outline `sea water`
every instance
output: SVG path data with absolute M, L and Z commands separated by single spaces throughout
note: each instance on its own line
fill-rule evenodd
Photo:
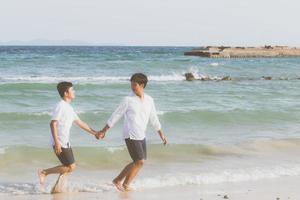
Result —
M 130 76 L 134 73 L 141 72 L 146 74 L 149 79 L 145 92 L 153 97 L 163 129 L 168 140 L 168 146 L 163 146 L 156 131 L 149 125 L 147 131 L 148 157 L 146 164 L 133 184 L 135 188 L 142 189 L 188 185 L 214 184 L 228 182 L 251 181 L 288 176 L 300 175 L 300 161 L 299 157 L 300 147 L 299 126 L 300 114 L 300 58 L 256 58 L 234 59 L 217 59 L 183 56 L 184 52 L 193 47 L 51 47 L 43 46 L 25 47 L 1 46 L 0 51 L 0 194 L 4 195 L 49 193 L 56 177 L 48 177 L 45 192 L 40 189 L 36 174 L 37 169 L 55 166 L 59 164 L 50 145 L 50 135 L 49 125 L 52 109 L 60 99 L 56 89 L 57 83 L 61 81 L 71 81 L 77 94 L 72 104 L 81 119 L 97 130 L 101 129 L 124 96 L 130 93 Z M 107 134 L 104 140 L 97 140 L 74 125 L 71 130 L 71 141 L 77 165 L 76 171 L 70 176 L 66 191 L 100 192 L 111 191 L 111 187 L 107 185 L 130 160 L 129 156 L 122 137 L 122 118 Z M 186 72 L 192 72 L 196 77 L 208 76 L 215 80 L 205 81 L 184 81 Z M 218 80 L 225 76 L 230 76 L 233 80 L 225 81 Z M 271 76 L 272 80 L 265 80 L 262 76 Z

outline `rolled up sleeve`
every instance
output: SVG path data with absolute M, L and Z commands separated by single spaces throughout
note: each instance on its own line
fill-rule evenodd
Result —
M 157 114 L 154 102 L 152 99 L 151 104 L 151 109 L 150 118 L 150 122 L 154 129 L 157 131 L 161 129 L 161 125 L 159 120 Z
M 118 120 L 124 115 L 126 111 L 128 106 L 128 102 L 127 98 L 124 98 L 121 102 L 118 107 L 111 116 L 107 122 L 107 124 L 109 127 L 113 127 Z

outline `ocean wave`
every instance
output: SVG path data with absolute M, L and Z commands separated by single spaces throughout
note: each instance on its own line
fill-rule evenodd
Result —
M 258 123 L 262 123 L 278 121 L 287 121 L 291 122 L 296 120 L 299 117 L 297 113 L 293 113 L 288 110 L 284 111 L 270 111 L 252 110 L 247 108 L 243 109 L 228 108 L 227 110 L 196 110 L 191 108 L 184 110 L 177 110 L 169 111 L 157 110 L 157 114 L 169 122 L 175 122 L 175 123 L 189 120 L 191 122 L 199 121 L 204 122 L 210 124 L 235 123 L 239 122 L 246 123 L 251 122 Z M 0 119 L 10 120 L 21 119 L 27 119 L 31 117 L 35 119 L 39 117 L 48 117 L 52 115 L 52 111 L 42 111 L 38 112 L 0 112 Z M 94 117 L 96 115 L 107 116 L 111 115 L 113 110 L 76 110 L 76 113 L 79 115 Z
M 152 160 L 159 163 L 170 162 L 182 160 L 183 161 L 196 159 L 197 160 L 204 160 L 210 157 L 218 157 L 239 155 L 241 153 L 233 149 L 223 148 L 223 147 L 199 145 L 195 144 L 171 144 L 166 147 L 160 144 L 148 144 L 148 153 Z M 130 159 L 126 146 L 110 146 L 108 147 L 72 147 L 78 164 L 86 168 L 95 169 L 101 168 L 104 169 L 116 168 L 120 167 Z M 29 163 L 35 163 L 56 162 L 56 160 L 53 156 L 53 152 L 51 148 L 42 148 L 27 146 L 8 146 L 4 152 L 0 156 L 0 168 L 5 167 L 5 163 L 12 163 L 20 165 L 26 165 Z M 26 155 L 32 155 L 29 157 Z
M 221 145 L 184 144 L 170 144 L 166 147 L 160 144 L 148 144 L 148 153 L 152 161 L 156 163 L 191 162 L 205 162 L 212 159 L 231 157 L 244 157 L 261 154 L 270 155 L 278 153 L 290 152 L 293 153 L 300 151 L 300 138 L 295 138 L 293 139 L 259 140 L 246 143 Z M 78 164 L 87 169 L 114 169 L 124 166 L 122 165 L 130 160 L 127 150 L 125 146 L 110 146 L 106 147 L 72 147 Z M 58 161 L 54 158 L 52 148 L 43 148 L 27 146 L 8 146 L 0 148 L 4 150 L 0 154 L 0 169 L 7 168 L 9 163 L 20 166 L 26 166 L 30 163 L 54 163 Z M 32 155 L 29 157 L 26 155 Z
M 50 194 L 53 186 L 53 184 L 47 184 L 44 188 L 39 185 L 38 183 L 33 183 L 30 182 L 26 183 L 20 183 L 4 184 L 0 184 L 0 196 L 3 195 L 14 195 L 18 196 L 22 195 L 26 195 L 30 194 L 31 195 Z M 74 192 L 83 192 L 98 193 L 110 191 L 114 191 L 115 189 L 113 185 L 106 183 L 99 184 L 97 183 L 87 183 L 92 181 L 87 181 L 86 183 L 78 182 L 74 182 L 70 183 L 64 182 L 60 185 L 61 192 L 71 193 Z
M 157 188 L 192 185 L 208 185 L 230 183 L 236 183 L 248 181 L 256 181 L 264 179 L 274 179 L 286 176 L 300 176 L 300 167 L 297 165 L 279 165 L 281 166 L 267 167 L 249 167 L 241 169 L 225 169 L 216 171 L 212 170 L 205 172 L 196 173 L 180 172 L 166 173 L 161 175 L 141 177 L 132 183 L 132 188 L 135 190 L 139 190 Z M 88 178 L 88 176 L 83 180 L 74 180 L 67 182 L 62 182 L 60 186 L 61 191 L 70 193 L 75 192 L 103 193 L 104 192 L 115 191 L 115 187 L 106 180 L 102 179 L 95 181 L 95 177 Z M 41 188 L 37 182 L 28 182 L 26 183 L 0 183 L 0 195 L 24 195 L 29 194 L 33 195 L 44 194 L 50 194 L 53 183 L 47 183 L 45 188 Z
M 220 64 L 216 62 L 214 62 L 209 64 L 212 66 L 219 66 Z
M 175 73 L 171 75 L 152 76 L 151 74 L 149 77 L 150 82 L 151 80 L 154 81 L 183 81 L 185 80 L 185 76 L 184 78 L 183 74 L 175 74 Z
M 124 151 L 125 150 L 125 146 L 121 146 L 119 147 L 106 147 L 107 151 L 113 154 L 114 153 L 118 151 Z
M 5 154 L 5 148 L 0 148 L 0 155 L 3 154 Z
M 178 186 L 195 185 L 197 186 L 230 183 L 236 183 L 248 181 L 256 181 L 266 179 L 274 179 L 286 176 L 300 176 L 300 170 L 299 162 L 293 158 L 297 158 L 300 147 L 300 138 L 289 139 L 273 140 L 262 140 L 241 144 L 235 144 L 223 146 L 219 145 L 210 145 L 172 144 L 166 147 L 155 144 L 150 144 L 148 149 L 150 166 L 144 169 L 145 173 L 133 182 L 132 187 L 137 190 Z M 81 192 L 102 193 L 116 190 L 110 183 L 110 179 L 102 176 L 101 173 L 115 173 L 115 170 L 119 170 L 130 160 L 127 150 L 125 146 L 118 146 L 112 147 L 74 147 L 73 149 L 77 164 L 81 168 L 76 176 L 72 176 L 67 184 L 62 185 L 62 192 Z M 9 170 L 13 168 L 15 169 L 30 170 L 43 166 L 57 163 L 57 159 L 53 154 L 51 149 L 26 146 L 9 146 L 0 148 L 5 149 L 0 156 L 0 165 L 1 173 L 9 176 Z M 54 178 L 49 178 L 44 189 L 40 188 L 34 175 L 34 180 L 28 180 L 24 183 L 2 181 L 0 184 L 0 195 L 4 195 L 49 194 L 53 185 Z M 290 159 L 285 159 L 287 154 Z M 165 162 L 170 165 L 162 165 Z M 81 179 L 81 173 L 85 178 Z M 278 154 L 282 155 L 275 159 Z
M 187 185 L 196 185 L 211 184 L 230 183 L 248 181 L 255 181 L 263 179 L 269 179 L 278 178 L 282 176 L 296 176 L 300 175 L 300 166 L 287 166 L 266 167 L 259 167 L 242 169 L 222 170 L 218 172 L 210 172 L 194 174 L 183 173 L 171 174 L 164 175 L 162 176 L 150 177 L 138 180 L 132 185 L 138 189 L 149 188 L 155 188 L 172 186 Z
M 45 119 L 49 119 L 50 121 L 51 112 L 49 111 L 44 111 L 42 112 L 1 112 L 0 115 L 0 119 L 2 120 L 9 121 L 26 120 L 30 120 Z
M 23 119 L 29 119 L 30 117 L 34 118 L 43 117 L 47 117 L 52 116 L 52 112 L 48 111 L 42 111 L 40 112 L 0 112 L 0 119 L 10 120 Z M 75 112 L 79 115 L 85 115 L 90 116 L 107 114 L 111 114 L 112 111 L 107 112 L 101 111 L 77 111 Z M 158 109 L 157 114 L 160 116 L 164 115 L 167 112 L 163 111 L 159 111 Z
M 16 76 L 12 77 L 0 77 L 1 82 L 6 83 L 56 83 L 62 81 L 68 81 L 80 83 L 101 83 L 112 82 L 112 83 L 116 82 L 118 83 L 123 82 L 127 82 L 130 80 L 130 76 L 102 76 L 94 77 L 96 76 L 86 77 L 59 77 L 53 76 L 55 77 L 47 76 L 20 76 L 14 77 Z M 185 80 L 184 76 L 183 74 L 179 74 L 173 73 L 175 74 L 165 75 L 149 75 L 148 77 L 150 81 L 164 81 L 162 82 L 169 81 L 181 81 Z
M 193 122 L 197 121 L 200 123 L 221 125 L 222 124 L 246 124 L 251 123 L 260 124 L 264 123 L 285 122 L 291 122 L 295 121 L 298 117 L 298 113 L 292 113 L 288 111 L 275 111 L 247 110 L 247 108 L 241 109 L 237 109 L 233 109 L 223 110 L 222 111 L 214 110 L 193 110 L 179 111 L 165 112 L 163 116 L 164 119 L 171 123 L 176 123 L 185 121 L 186 122 Z
M 53 84 L 62 81 L 68 81 L 73 82 L 77 84 L 96 84 L 119 83 L 126 83 L 130 80 L 130 76 L 101 76 L 95 77 L 97 76 L 81 77 L 73 77 L 67 76 L 69 77 L 45 76 L 16 76 L 12 77 L 0 77 L 0 84 L 12 84 L 25 83 L 27 84 L 32 83 L 49 84 Z M 204 74 L 198 72 L 198 70 L 192 69 L 185 72 L 179 73 L 175 73 L 163 75 L 149 75 L 148 77 L 149 81 L 158 82 L 178 82 L 185 81 L 186 79 L 184 74 L 188 72 L 193 74 L 194 78 L 201 80 L 220 81 L 227 76 L 222 75 L 218 75 Z M 254 81 L 269 80 L 286 81 L 299 80 L 299 77 L 285 77 L 281 76 L 277 77 L 265 77 L 263 74 L 259 77 L 239 77 L 241 76 L 234 77 L 230 77 L 232 81 Z M 212 63 L 211 66 L 219 66 L 219 63 Z

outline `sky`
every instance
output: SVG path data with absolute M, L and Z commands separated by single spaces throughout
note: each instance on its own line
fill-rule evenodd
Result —
M 227 45 L 240 46 L 279 45 L 300 46 L 300 0 L 294 0 L 175 0 L 0 0 L 0 44 L 41 44 L 45 43 L 60 44 L 120 45 L 183 46 Z

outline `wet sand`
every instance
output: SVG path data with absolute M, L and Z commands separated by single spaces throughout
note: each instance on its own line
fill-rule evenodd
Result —
M 20 199 L 41 200 L 67 200 L 72 199 L 76 200 L 83 199 L 98 199 L 121 200 L 136 200 L 141 199 L 145 200 L 162 199 L 171 199 L 176 200 L 187 199 L 191 200 L 194 199 L 201 200 L 233 199 L 240 200 L 248 200 L 287 199 L 295 200 L 300 196 L 300 192 L 298 187 L 300 183 L 300 177 L 296 176 L 293 177 L 287 176 L 278 178 L 244 182 L 231 183 L 198 185 L 179 186 L 169 187 L 164 187 L 152 189 L 144 189 L 128 192 L 110 191 L 99 193 L 78 192 L 54 194 L 55 195 L 48 194 L 36 195 L 0 196 L 1 199 L 20 200 Z

